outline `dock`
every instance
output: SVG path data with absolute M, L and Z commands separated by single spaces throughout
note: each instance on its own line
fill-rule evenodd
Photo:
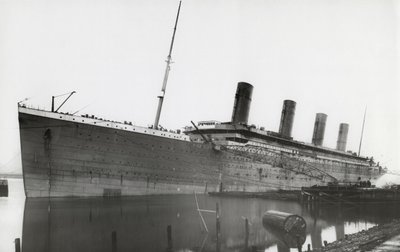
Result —
M 331 202 L 366 203 L 396 203 L 400 202 L 400 187 L 395 187 L 388 189 L 384 189 L 372 187 L 344 186 L 337 185 L 335 186 L 323 186 L 303 187 L 301 191 L 301 202 L 322 202 L 327 201 Z
M 292 190 L 274 190 L 276 191 L 256 192 L 249 192 L 231 191 L 215 192 L 211 192 L 207 193 L 211 196 L 224 197 L 229 197 L 250 198 L 259 198 L 277 200 L 297 201 L 299 200 L 301 195 L 301 191 L 299 190 L 294 191 Z
M 320 249 L 314 249 L 313 252 L 323 252 L 346 251 L 370 251 L 374 249 L 378 251 L 398 251 L 397 239 L 391 245 L 392 249 L 386 248 L 382 248 L 382 250 L 377 249 L 383 244 L 391 239 L 392 239 L 400 234 L 400 219 L 396 219 L 389 223 L 384 224 L 373 227 L 367 230 L 364 230 L 355 234 L 347 235 L 345 239 L 340 240 L 330 243 L 326 244 L 326 246 Z

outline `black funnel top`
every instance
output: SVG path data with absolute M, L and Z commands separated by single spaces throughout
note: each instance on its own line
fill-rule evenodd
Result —
M 244 82 L 239 82 L 237 86 L 232 116 L 231 120 L 232 124 L 246 124 L 248 123 L 248 119 L 251 102 L 253 87 L 251 84 Z
M 279 128 L 279 132 L 280 136 L 289 137 L 290 139 L 293 126 L 293 123 L 295 114 L 296 102 L 295 102 L 291 100 L 284 100 L 281 116 L 281 119 Z

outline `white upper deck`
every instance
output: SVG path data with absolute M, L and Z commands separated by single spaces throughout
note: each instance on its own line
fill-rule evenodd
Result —
M 29 108 L 24 105 L 20 105 L 18 108 L 19 113 L 23 113 L 33 115 L 59 120 L 72 122 L 90 125 L 95 125 L 101 127 L 109 128 L 126 131 L 155 136 L 185 141 L 190 141 L 190 137 L 182 133 L 178 133 L 160 130 L 144 127 L 132 125 L 129 123 L 124 123 L 106 120 L 100 119 L 93 116 L 89 117 L 83 116 L 78 116 L 69 114 L 52 112 L 44 110 Z

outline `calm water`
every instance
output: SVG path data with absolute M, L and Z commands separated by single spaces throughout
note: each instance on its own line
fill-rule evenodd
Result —
M 200 209 L 215 210 L 217 202 L 220 209 L 220 218 L 221 234 L 217 242 L 216 235 L 216 213 L 203 212 L 204 224 L 198 213 L 194 195 L 140 197 L 116 199 L 46 199 L 30 199 L 25 201 L 22 180 L 9 180 L 10 194 L 9 198 L 0 198 L 0 251 L 14 251 L 14 239 L 20 237 L 22 241 L 22 252 L 36 251 L 40 252 L 53 251 L 112 251 L 112 231 L 116 232 L 116 251 L 217 251 L 217 247 L 221 251 L 297 251 L 295 238 L 262 225 L 262 214 L 268 210 L 276 210 L 294 213 L 303 216 L 307 223 L 307 230 L 301 239 L 304 251 L 309 243 L 312 248 L 321 247 L 324 241 L 331 242 L 348 234 L 360 231 L 400 216 L 397 205 L 366 205 L 358 207 L 331 205 L 323 205 L 319 207 L 312 207 L 294 202 L 254 199 L 220 198 L 197 195 Z M 171 242 L 168 244 L 167 225 L 171 225 Z M 245 231 L 245 217 L 250 221 L 248 236 Z

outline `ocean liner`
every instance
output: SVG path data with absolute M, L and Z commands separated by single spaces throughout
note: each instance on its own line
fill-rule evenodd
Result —
M 237 191 L 256 192 L 280 189 L 295 190 L 303 186 L 324 185 L 331 183 L 356 183 L 360 181 L 375 180 L 386 171 L 372 160 L 346 151 L 346 144 L 349 124 L 340 124 L 336 150 L 322 146 L 327 115 L 320 113 L 316 115 L 312 143 L 305 143 L 293 140 L 291 133 L 293 125 L 296 103 L 290 100 L 284 100 L 279 132 L 268 131 L 248 124 L 248 120 L 253 86 L 244 82 L 238 82 L 231 122 L 203 121 L 186 128 L 183 132 L 163 130 L 155 127 L 139 127 L 127 122 L 115 122 L 89 115 L 78 116 L 65 113 L 28 108 L 24 105 L 18 105 L 19 115 L 21 150 L 25 191 L 27 197 L 69 196 L 114 196 L 225 191 Z
M 293 125 L 296 103 L 290 100 L 284 100 L 279 132 L 268 131 L 248 124 L 253 85 L 239 81 L 235 97 L 231 122 L 203 121 L 186 128 L 182 131 L 167 131 L 158 126 L 171 60 L 171 55 L 180 9 L 179 5 L 163 83 L 155 122 L 152 127 L 140 127 L 127 122 L 110 121 L 90 115 L 77 116 L 73 114 L 59 112 L 59 108 L 54 110 L 54 97 L 51 111 L 30 108 L 22 103 L 18 104 L 22 164 L 26 197 L 101 196 L 120 196 L 158 194 L 174 194 L 200 192 L 233 191 L 259 192 L 278 189 L 297 190 L 303 186 L 324 185 L 331 183 L 355 183 L 368 180 L 374 181 L 386 171 L 372 160 L 346 151 L 349 124 L 340 124 L 336 150 L 322 147 L 327 116 L 321 112 L 316 115 L 314 130 L 311 144 L 295 141 L 291 135 Z

